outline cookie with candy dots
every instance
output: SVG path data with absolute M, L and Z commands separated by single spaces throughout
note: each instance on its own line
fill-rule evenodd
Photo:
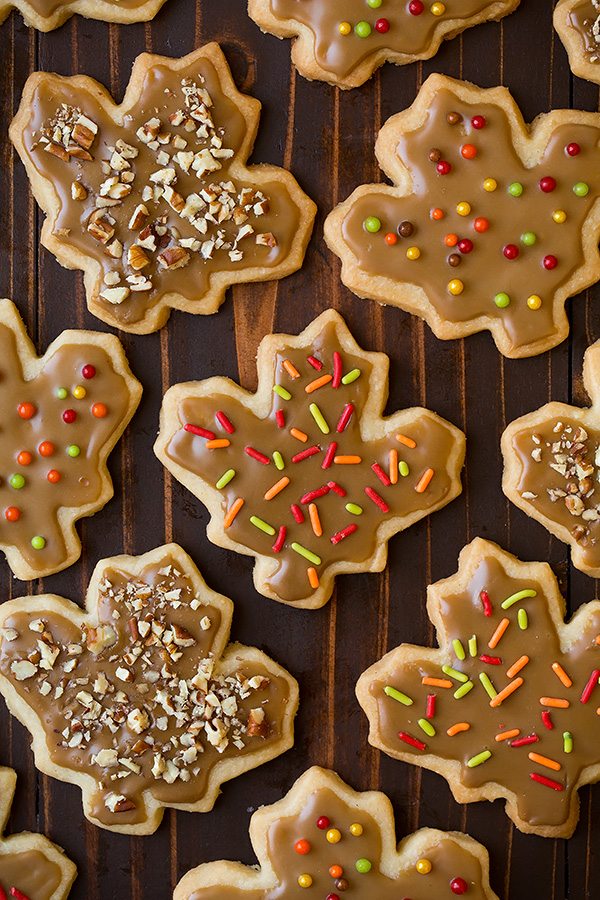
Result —
M 600 604 L 596 600 L 582 607 L 568 624 L 564 623 L 565 605 L 552 570 L 546 563 L 524 563 L 491 542 L 477 538 L 460 553 L 458 573 L 427 588 L 427 611 L 436 629 L 439 650 L 403 644 L 389 652 L 362 675 L 355 691 L 370 724 L 369 742 L 393 758 L 435 771 L 445 777 L 458 803 L 504 799 L 507 814 L 521 831 L 547 837 L 571 837 L 579 817 L 578 788 L 600 780 Z
M 260 867 L 250 868 L 239 863 L 220 861 L 202 865 L 186 874 L 175 889 L 174 900 L 285 900 L 298 897 L 339 899 L 346 891 L 356 900 L 396 900 L 402 896 L 416 900 L 449 900 L 464 895 L 473 900 L 498 900 L 489 883 L 489 863 L 487 849 L 465 834 L 424 828 L 405 838 L 397 847 L 392 806 L 386 795 L 374 791 L 357 794 L 332 771 L 314 767 L 304 773 L 281 800 L 254 813 L 250 823 L 250 837 Z
M 48 32 L 61 26 L 67 19 L 76 14 L 91 19 L 125 24 L 150 20 L 154 18 L 166 0 L 0 0 L 0 25 L 14 8 L 21 13 L 26 24 L 42 32 Z
M 327 245 L 342 259 L 342 281 L 359 296 L 396 306 L 426 320 L 438 338 L 448 340 L 488 329 L 501 353 L 512 358 L 536 355 L 560 343 L 568 335 L 565 301 L 600 279 L 600 114 L 561 109 L 540 116 L 529 127 L 506 88 L 483 89 L 435 73 L 427 79 L 412 107 L 390 118 L 379 133 L 375 150 L 381 167 L 394 185 L 362 185 L 330 214 L 324 226 Z
M 600 0 L 559 0 L 554 12 L 554 25 L 567 51 L 571 69 L 575 75 L 600 84 Z

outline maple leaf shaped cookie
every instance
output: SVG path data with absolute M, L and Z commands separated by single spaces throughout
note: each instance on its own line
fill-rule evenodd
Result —
M 573 565 L 594 578 L 600 577 L 600 343 L 596 342 L 585 352 L 583 372 L 584 384 L 591 399 L 591 408 L 583 409 L 556 402 L 552 402 L 512 422 L 503 434 L 501 443 L 504 460 L 503 490 L 507 497 L 528 515 L 543 525 L 550 533 L 571 546 Z
M 2 837 L 9 817 L 16 786 L 17 776 L 12 769 L 1 767 L 0 772 L 0 896 L 28 900 L 65 900 L 77 875 L 76 867 L 65 855 L 61 849 L 44 836 L 32 833 L 22 833 L 9 837 Z
M 546 563 L 524 563 L 487 541 L 477 538 L 460 554 L 458 574 L 429 586 L 427 604 L 429 617 L 435 626 L 440 650 L 401 644 L 360 676 L 356 694 L 370 722 L 369 742 L 392 757 L 436 771 L 447 779 L 456 800 L 461 803 L 506 798 L 506 812 L 521 831 L 551 837 L 570 837 L 579 817 L 578 788 L 600 778 L 600 602 L 587 603 L 565 626 L 565 605 L 552 570 Z
M 453 500 L 461 491 L 460 475 L 466 447 L 463 433 L 427 409 L 413 408 L 382 418 L 388 387 L 388 357 L 360 350 L 338 313 L 329 309 L 310 324 L 299 336 L 269 335 L 261 343 L 258 353 L 259 388 L 251 395 L 224 377 L 172 386 L 164 397 L 156 454 L 171 473 L 210 509 L 208 536 L 213 543 L 256 558 L 254 581 L 257 590 L 267 597 L 303 608 L 319 608 L 330 598 L 336 574 L 383 570 L 387 557 L 387 542 L 393 535 Z
M 21 13 L 26 24 L 43 32 L 48 32 L 59 27 L 74 14 L 79 14 L 87 18 L 109 22 L 128 23 L 152 20 L 166 0 L 0 0 L 0 25 L 14 8 Z
M 212 810 L 222 783 L 278 756 L 293 745 L 293 722 L 298 704 L 298 686 L 289 674 L 256 648 L 228 643 L 232 613 L 231 600 L 210 590 L 187 554 L 177 545 L 166 545 L 139 557 L 119 556 L 101 561 L 96 567 L 87 592 L 85 612 L 63 597 L 44 595 L 10 601 L 0 606 L 0 690 L 10 710 L 31 731 L 36 764 L 43 773 L 81 787 L 85 816 L 94 824 L 117 832 L 143 835 L 155 832 L 161 822 L 165 806 L 199 813 Z
M 131 332 L 148 333 L 163 326 L 172 307 L 201 315 L 217 312 L 228 286 L 238 283 L 278 279 L 300 268 L 317 209 L 287 171 L 270 165 L 246 166 L 258 129 L 260 102 L 238 93 L 220 46 L 212 43 L 178 60 L 143 53 L 136 59 L 124 101 L 117 106 L 103 86 L 86 76 L 64 77 L 37 71 L 27 79 L 20 108 L 10 127 L 10 136 L 27 170 L 33 193 L 47 217 L 42 230 L 42 242 L 64 266 L 83 270 L 89 309 L 108 324 Z
M 281 38 L 296 38 L 292 48 L 292 59 L 301 74 L 310 79 L 322 80 L 343 88 L 352 88 L 362 84 L 387 60 L 402 65 L 432 57 L 437 51 L 443 39 L 453 37 L 470 27 L 485 21 L 498 20 L 518 7 L 520 0 L 446 0 L 442 3 L 398 0 L 293 0 L 248 0 L 249 14 L 262 29 Z
M 554 25 L 568 53 L 571 70 L 580 77 L 600 84 L 600 0 L 559 0 L 554 12 Z
M 284 900 L 301 896 L 333 899 L 346 890 L 357 900 L 395 900 L 409 895 L 412 900 L 450 900 L 458 895 L 466 895 L 473 900 L 498 900 L 489 885 L 489 861 L 486 849 L 467 835 L 424 828 L 407 837 L 396 848 L 393 810 L 387 795 L 377 792 L 356 793 L 332 772 L 314 766 L 302 775 L 283 799 L 254 813 L 250 825 L 250 838 L 260 865 L 258 869 L 223 861 L 203 865 L 185 875 L 175 890 L 174 900 Z
M 92 515 L 103 507 L 113 494 L 112 482 L 105 462 L 137 408 L 141 395 L 141 386 L 131 373 L 121 344 L 115 336 L 87 331 L 65 331 L 51 344 L 43 357 L 38 358 L 15 306 L 7 299 L 0 301 L 0 408 L 3 412 L 0 427 L 0 547 L 15 575 L 24 580 L 44 576 L 68 567 L 80 557 L 81 544 L 73 523 L 80 518 Z
M 567 299 L 600 279 L 598 244 L 600 233 L 600 115 L 570 110 L 550 112 L 527 126 L 506 88 L 483 89 L 436 74 L 428 77 L 412 107 L 388 120 L 378 136 L 376 151 L 380 166 L 396 186 L 363 185 L 329 215 L 324 228 L 328 245 L 342 260 L 342 281 L 358 295 L 394 305 L 425 319 L 439 339 L 452 339 L 489 329 L 499 350 L 509 358 L 536 355 L 563 341 L 569 330 L 564 307 Z

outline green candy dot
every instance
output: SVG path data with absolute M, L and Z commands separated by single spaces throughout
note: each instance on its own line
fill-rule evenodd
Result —
M 26 481 L 24 476 L 21 474 L 13 474 L 10 478 L 9 482 L 11 486 L 15 489 L 22 489 L 25 485 Z
M 368 859 L 364 858 L 360 858 L 355 862 L 355 867 L 358 872 L 362 874 L 366 874 L 370 872 L 372 868 L 372 863 Z
M 31 546 L 36 550 L 40 550 L 44 549 L 46 545 L 46 541 L 44 537 L 39 535 L 35 535 L 31 540 Z
M 367 0 L 368 6 L 371 8 L 376 9 L 381 7 L 383 0 Z
M 355 31 L 356 35 L 362 38 L 367 38 L 371 35 L 372 31 L 371 25 L 365 21 L 359 21 L 355 27 Z
M 494 296 L 494 300 L 495 304 L 498 308 L 503 309 L 510 305 L 510 296 L 504 292 L 500 292 Z
M 524 188 L 522 184 L 518 182 L 514 182 L 509 185 L 508 191 L 512 197 L 520 197 L 523 193 Z
M 524 232 L 521 236 L 520 241 L 526 246 L 533 246 L 537 241 L 537 237 L 535 233 L 531 232 Z
M 67 452 L 70 457 L 75 458 L 79 456 L 81 452 L 81 450 L 79 446 L 75 445 L 71 445 L 67 447 Z
M 59 387 L 58 389 L 57 387 L 56 394 L 57 398 L 63 400 L 67 398 L 68 394 L 68 393 L 67 389 L 63 387 Z
M 573 187 L 573 191 L 575 195 L 582 198 L 587 196 L 589 192 L 589 185 L 583 182 L 577 182 Z
M 381 223 L 380 219 L 374 216 L 368 216 L 364 221 L 363 225 L 366 231 L 370 233 L 374 234 L 379 232 L 381 228 Z

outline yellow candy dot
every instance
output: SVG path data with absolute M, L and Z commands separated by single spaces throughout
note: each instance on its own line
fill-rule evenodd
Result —
M 441 16 L 446 12 L 446 7 L 444 3 L 440 2 L 434 2 L 430 9 L 431 13 L 436 16 Z
M 552 217 L 555 223 L 559 224 L 563 224 L 567 218 L 567 213 L 563 210 L 555 210 Z
M 418 860 L 416 864 L 416 869 L 419 874 L 423 875 L 427 875 L 431 872 L 432 868 L 432 863 L 427 858 L 423 858 Z
M 450 294 L 457 296 L 461 294 L 464 289 L 464 285 L 462 281 L 458 279 L 452 279 L 448 284 L 447 288 Z
M 538 310 L 542 305 L 542 298 L 538 295 L 532 295 L 528 297 L 527 302 L 528 307 L 532 310 Z
M 339 24 L 339 33 L 344 36 L 349 35 L 352 29 L 350 22 L 344 21 Z
M 409 260 L 417 260 L 421 257 L 421 252 L 419 248 L 415 246 L 407 248 L 406 255 Z
M 301 874 L 298 878 L 298 885 L 302 888 L 309 888 L 313 885 L 313 880 L 310 874 L 304 873 L 306 874 Z
M 353 823 L 350 827 L 350 831 L 352 835 L 356 837 L 360 837 L 363 833 L 363 826 L 359 823 Z
M 74 388 L 72 392 L 73 396 L 77 399 L 83 399 L 87 393 L 86 389 L 83 386 L 79 385 Z
M 458 204 L 456 208 L 457 213 L 462 216 L 468 216 L 471 211 L 471 205 L 467 202 L 463 201 Z
M 326 838 L 328 842 L 334 844 L 338 843 L 341 839 L 341 833 L 338 829 L 334 828 L 328 830 L 326 834 Z
M 486 192 L 493 192 L 497 189 L 498 185 L 496 180 L 492 178 L 486 178 L 483 183 L 483 187 Z

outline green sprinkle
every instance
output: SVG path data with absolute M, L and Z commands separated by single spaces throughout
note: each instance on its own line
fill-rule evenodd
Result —
M 292 394 L 290 392 L 280 385 L 273 385 L 273 392 L 275 393 L 284 400 L 288 401 L 292 398 Z
M 479 674 L 479 679 L 490 699 L 494 699 L 498 693 L 495 688 L 489 677 L 484 671 Z
M 67 398 L 68 394 L 68 393 L 67 389 L 63 387 L 59 387 L 56 391 L 56 397 L 59 399 L 63 400 Z
M 373 216 L 369 216 L 364 220 L 363 225 L 366 231 L 370 233 L 375 234 L 379 232 L 382 224 L 379 218 Z
M 469 693 L 473 689 L 474 683 L 469 680 L 456 690 L 453 695 L 455 699 L 461 699 Z
M 457 681 L 464 683 L 468 681 L 468 676 L 465 674 L 447 665 L 442 666 L 442 671 L 447 675 Z
M 75 458 L 80 455 L 81 451 L 79 445 L 68 445 L 67 452 L 70 457 Z
M 278 450 L 273 453 L 273 459 L 277 469 L 281 471 L 285 468 L 285 464 L 282 455 Z
M 510 304 L 510 296 L 505 292 L 500 292 L 495 295 L 494 300 L 496 306 L 501 309 L 507 308 Z
M 455 638 L 452 643 L 453 643 L 453 648 L 456 656 L 460 661 L 464 660 L 466 656 L 464 648 L 460 640 Z
M 291 546 L 294 551 L 315 565 L 320 565 L 322 561 L 320 557 L 297 542 L 293 542 Z
M 469 649 L 469 653 L 471 657 L 476 657 L 478 652 L 477 639 L 476 635 L 473 635 L 468 642 Z
M 254 515 L 250 517 L 250 522 L 256 527 L 260 530 L 267 534 L 271 536 L 275 535 L 275 528 L 263 520 L 258 517 Z
M 532 246 L 536 244 L 537 238 L 536 234 L 532 232 L 524 232 L 520 238 L 521 242 L 526 246 Z
M 518 182 L 514 182 L 509 185 L 508 190 L 510 195 L 516 198 L 521 197 L 524 189 L 522 184 Z
M 371 8 L 375 9 L 381 7 L 382 3 L 382 0 L 367 0 L 368 6 Z
M 315 421 L 322 433 L 329 434 L 330 430 L 329 426 L 317 404 L 311 403 L 309 407 L 309 410 Z
M 35 535 L 31 540 L 31 544 L 32 548 L 36 550 L 40 550 L 44 549 L 46 545 L 46 541 L 44 537 L 39 535 Z
M 399 473 L 402 477 L 406 477 L 410 474 L 410 470 L 408 464 L 402 459 L 399 463 Z
M 25 485 L 26 481 L 25 477 L 21 474 L 17 473 L 12 475 L 9 480 L 10 486 L 17 490 L 22 489 Z
M 357 504 L 353 503 L 349 503 L 345 505 L 345 509 L 350 513 L 357 516 L 363 514 L 363 508 Z
M 519 608 L 517 617 L 519 628 L 522 630 L 526 630 L 528 627 L 528 616 L 527 611 L 523 608 Z
M 216 488 L 220 490 L 224 488 L 235 477 L 236 473 L 234 469 L 230 469 L 226 471 L 216 483 Z
M 386 686 L 384 689 L 384 693 L 389 697 L 397 701 L 406 706 L 410 706 L 413 705 L 413 700 L 405 694 L 390 686 Z
M 508 609 L 516 603 L 523 599 L 537 597 L 537 592 L 532 589 L 525 589 L 513 594 L 503 601 L 501 605 L 504 610 Z
M 485 750 L 472 757 L 468 760 L 466 764 L 469 768 L 473 768 L 478 766 L 484 763 L 491 758 L 492 754 L 490 750 Z
M 573 738 L 571 733 L 567 731 L 563 732 L 563 745 L 565 753 L 570 754 L 573 750 Z
M 589 192 L 589 187 L 587 183 L 581 182 L 577 182 L 573 187 L 573 191 L 576 196 L 583 198 L 587 196 Z
M 354 30 L 357 35 L 362 38 L 367 38 L 371 35 L 372 31 L 371 25 L 367 22 L 363 20 L 357 23 Z
M 426 719 L 420 718 L 417 723 L 424 733 L 430 738 L 436 736 L 436 731 L 433 725 Z
M 355 368 L 349 372 L 341 379 L 343 384 L 346 385 L 351 384 L 361 376 L 361 369 Z
M 372 867 L 371 861 L 366 858 L 358 858 L 355 863 L 355 867 L 358 873 L 363 874 L 367 874 L 371 871 Z

